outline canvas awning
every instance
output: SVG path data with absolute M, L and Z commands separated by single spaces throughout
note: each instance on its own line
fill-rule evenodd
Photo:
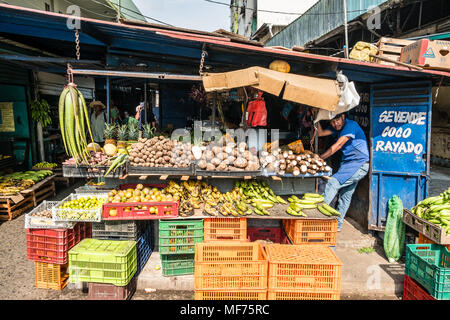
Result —
M 245 69 L 223 73 L 212 73 L 203 75 L 202 80 L 206 92 L 227 90 L 240 87 L 250 86 L 279 97 L 284 87 L 282 99 L 330 111 L 335 111 L 340 97 L 340 92 L 337 81 L 332 80 L 280 72 L 260 67 L 251 67 Z

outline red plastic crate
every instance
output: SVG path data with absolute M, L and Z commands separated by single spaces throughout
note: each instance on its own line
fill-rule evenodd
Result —
M 269 240 L 273 242 L 274 243 L 282 243 L 284 233 L 281 228 L 260 228 L 248 227 L 247 230 L 247 234 L 250 240 L 250 241 L 263 240 Z
M 435 298 L 431 296 L 428 292 L 412 279 L 408 276 L 405 273 L 404 280 L 404 285 L 403 300 L 436 300 Z
M 41 262 L 53 264 L 68 264 L 68 251 L 83 239 L 89 237 L 92 233 L 90 224 L 88 227 L 85 223 L 77 223 L 73 229 L 27 229 L 27 259 L 37 262 Z
M 164 202 L 146 202 L 124 203 L 109 203 L 103 204 L 102 220 L 139 220 L 160 219 L 173 218 L 178 217 L 178 202 L 170 201 Z M 157 207 L 157 212 L 152 214 L 149 209 L 139 209 L 138 206 Z M 117 209 L 117 214 L 113 216 L 111 217 L 109 213 L 111 209 Z M 130 209 L 129 211 L 125 211 L 126 207 Z

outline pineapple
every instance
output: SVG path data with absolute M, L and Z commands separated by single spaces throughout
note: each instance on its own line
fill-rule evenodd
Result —
M 155 128 L 150 126 L 152 125 L 150 124 L 145 124 L 143 127 L 143 131 L 142 136 L 143 138 L 150 139 L 154 137 L 154 134 Z
M 116 144 L 116 135 L 117 125 L 115 124 L 106 124 L 105 127 L 104 134 L 105 140 L 105 144 Z
M 134 124 L 130 124 L 128 127 L 128 141 L 137 141 L 139 137 L 139 131 L 138 126 Z
M 118 129 L 118 141 L 127 141 L 128 137 L 128 130 L 127 125 L 120 125 Z

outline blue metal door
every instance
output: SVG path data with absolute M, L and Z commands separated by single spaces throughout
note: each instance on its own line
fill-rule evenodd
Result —
M 379 84 L 371 86 L 370 100 L 371 108 L 371 128 L 370 132 L 371 148 L 370 198 L 369 225 L 368 230 L 384 230 L 388 212 L 388 200 L 395 195 L 400 197 L 405 208 L 411 208 L 418 202 L 428 196 L 430 152 L 432 86 L 430 82 L 407 82 L 402 83 Z

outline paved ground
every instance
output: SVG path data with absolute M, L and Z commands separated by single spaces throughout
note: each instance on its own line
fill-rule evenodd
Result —
M 342 230 L 338 236 L 338 244 L 335 252 L 343 264 L 341 287 L 341 300 L 400 300 L 403 288 L 404 263 L 400 262 L 392 264 L 385 259 L 381 241 L 377 238 L 368 234 L 350 219 L 346 219 Z M 12 221 L 0 223 L 0 300 L 64 300 L 87 299 L 87 294 L 71 285 L 60 292 L 52 290 L 38 289 L 34 287 L 34 262 L 26 260 L 26 232 L 24 228 L 24 214 Z M 133 300 L 193 300 L 193 276 L 188 276 L 162 279 L 159 275 L 159 281 L 151 281 L 152 277 L 156 279 L 154 275 L 154 265 L 161 265 L 157 253 L 153 253 L 139 280 L 137 293 L 133 296 Z M 450 168 L 432 168 L 430 196 L 438 194 L 450 186 Z M 68 189 L 58 188 L 57 198 L 50 200 L 60 200 L 85 183 L 80 181 Z M 371 253 L 359 253 L 358 248 L 372 247 L 376 250 Z M 145 289 L 156 289 L 156 292 L 146 292 Z

